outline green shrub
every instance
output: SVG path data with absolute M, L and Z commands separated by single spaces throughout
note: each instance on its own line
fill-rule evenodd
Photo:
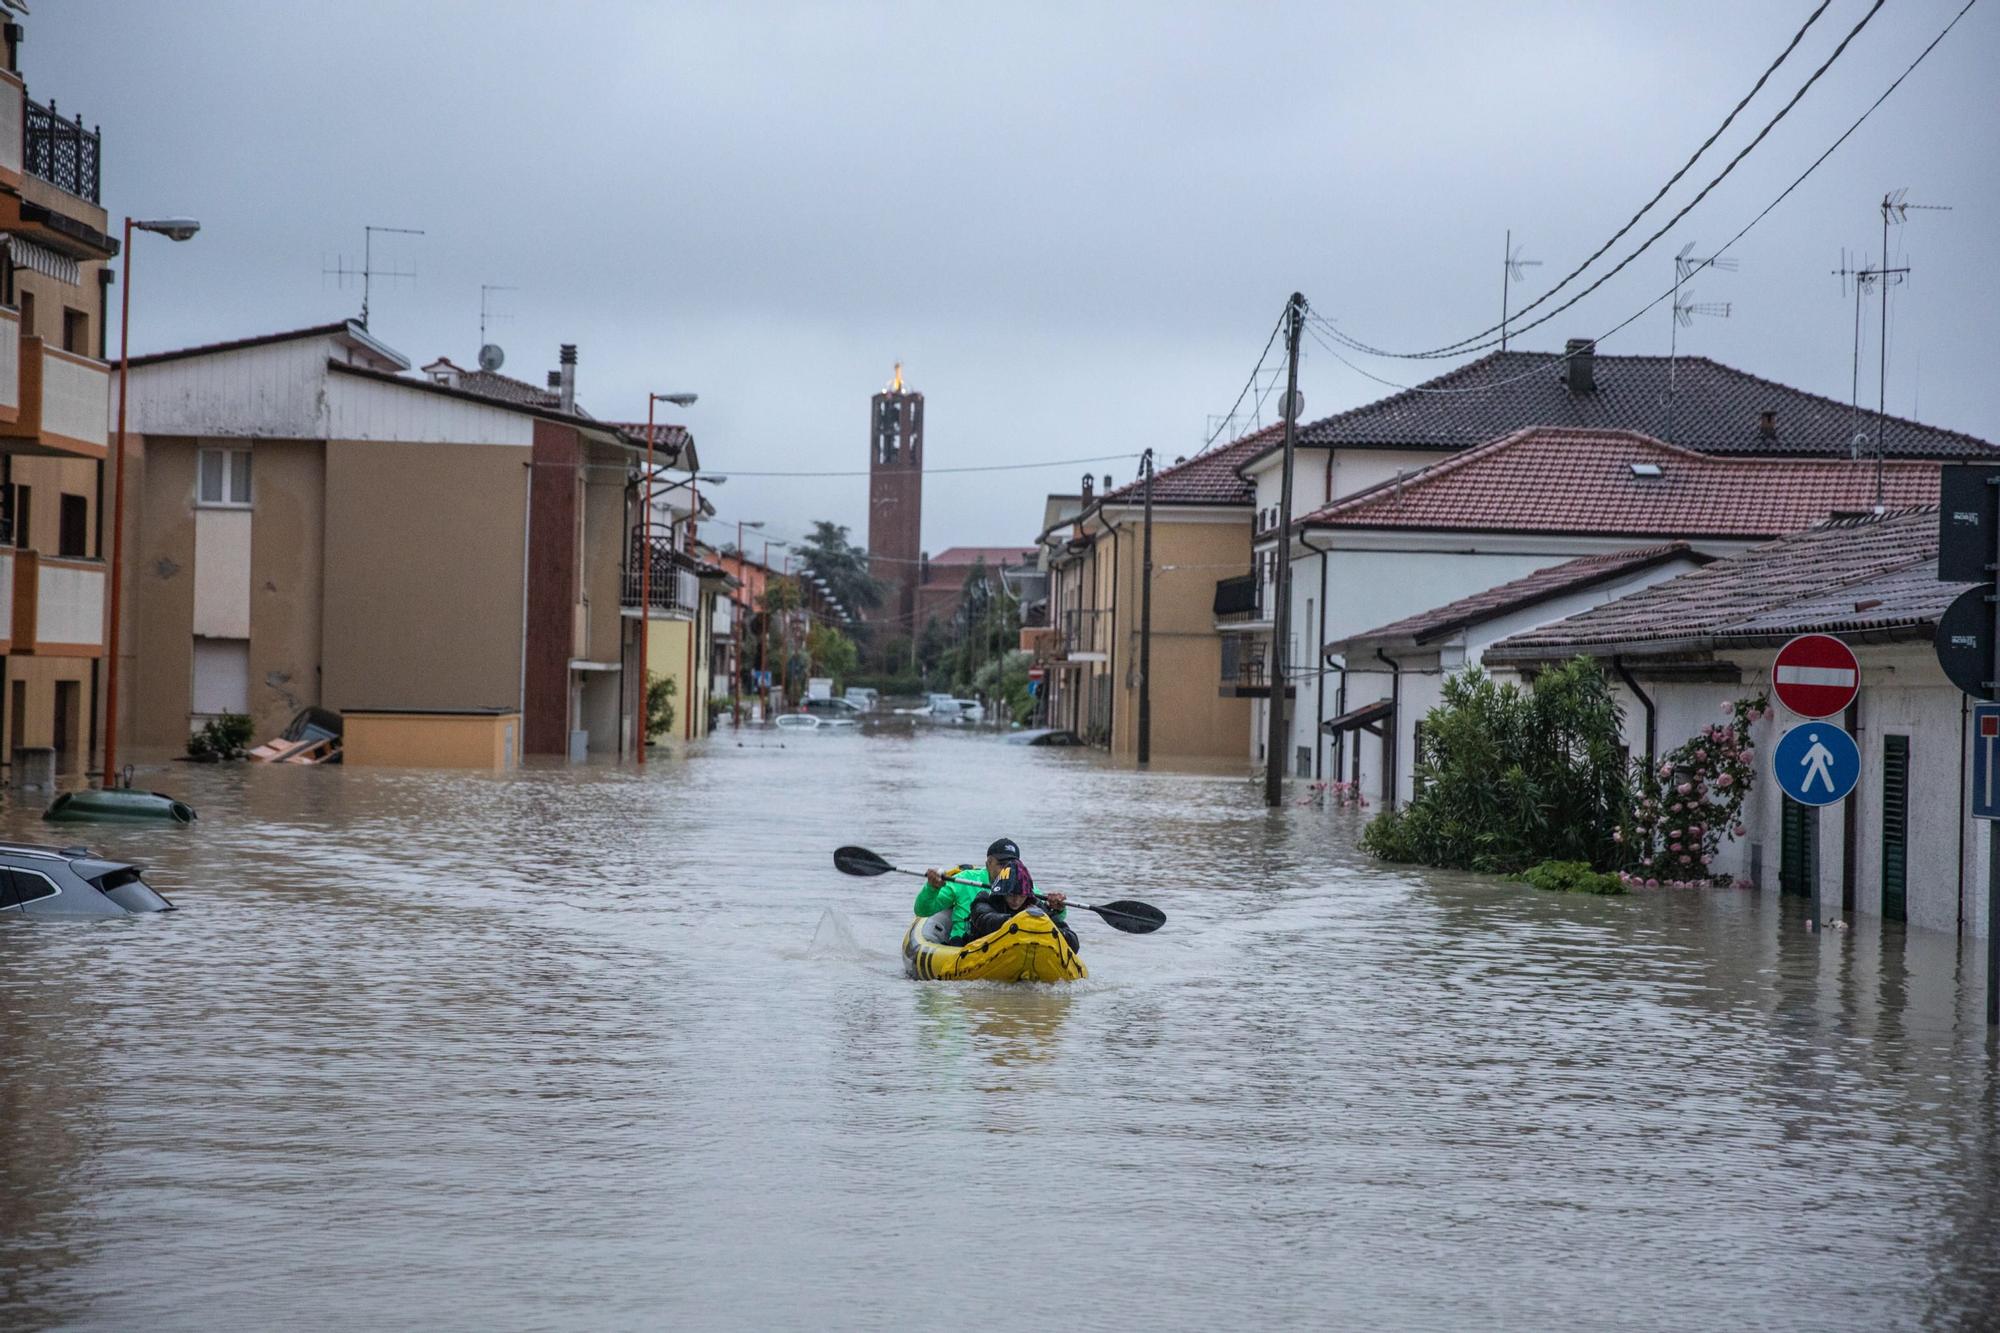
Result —
M 211 720 L 188 738 L 187 756 L 201 761 L 232 760 L 242 758 L 253 735 L 253 724 L 249 715 L 226 713 Z
M 1426 717 L 1413 767 L 1415 797 L 1403 810 L 1380 816 L 1365 829 L 1361 846 L 1382 859 L 1491 873 L 1514 873 L 1547 859 L 1616 864 L 1619 830 L 1629 806 L 1626 761 L 1620 744 L 1622 717 L 1610 686 L 1594 662 L 1581 658 L 1537 676 L 1528 690 L 1496 684 L 1476 666 L 1445 679 L 1442 703 Z
M 676 710 L 674 699 L 678 690 L 677 678 L 661 677 L 651 682 L 647 692 L 646 706 L 647 712 L 647 738 L 649 743 L 672 730 L 675 724 Z
M 1530 867 L 1518 877 L 1536 888 L 1559 892 L 1573 892 L 1608 896 L 1627 893 L 1625 883 L 1616 874 L 1594 872 L 1587 862 L 1547 860 Z

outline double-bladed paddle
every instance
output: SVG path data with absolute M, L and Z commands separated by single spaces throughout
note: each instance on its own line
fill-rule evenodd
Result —
M 1122 900 L 1100 905 L 1068 901 L 1066 905 L 1095 913 L 1113 928 L 1126 933 L 1143 934 L 1158 930 L 1166 921 L 1165 913 L 1154 906 L 1138 901 Z M 837 869 L 848 875 L 871 877 L 892 873 L 923 877 L 923 872 L 901 868 L 893 865 L 869 849 L 845 845 L 834 852 L 834 862 Z M 971 884 L 975 882 L 953 878 L 949 882 Z

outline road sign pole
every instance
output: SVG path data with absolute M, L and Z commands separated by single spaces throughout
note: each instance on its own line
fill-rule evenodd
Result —
M 1988 1027 L 2000 1027 L 2000 820 L 1989 820 L 1989 861 L 1986 924 L 1987 934 L 1985 1016 Z M 2000 678 L 2000 598 L 1993 602 L 1993 636 L 1991 642 L 1995 678 Z M 2000 578 L 2000 523 L 1990 524 L 1994 559 L 1987 569 L 1988 587 Z M 1989 473 L 1985 478 L 1987 490 L 1986 513 L 1994 512 L 1993 496 L 2000 495 L 2000 475 Z M 1989 753 L 1989 782 L 1991 775 L 1991 757 Z

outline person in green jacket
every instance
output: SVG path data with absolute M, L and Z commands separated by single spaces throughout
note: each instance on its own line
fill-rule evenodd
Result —
M 948 943 L 964 945 L 973 899 L 991 883 L 988 869 L 964 863 L 941 871 L 934 868 L 925 870 L 925 886 L 917 894 L 912 910 L 917 916 L 926 917 L 947 909 L 952 912 Z
M 941 871 L 935 868 L 925 871 L 926 885 L 915 898 L 914 913 L 924 917 L 949 908 L 952 914 L 948 943 L 955 946 L 966 944 L 973 935 L 971 923 L 975 900 L 984 891 L 1006 879 L 1010 890 L 1021 880 L 1021 891 L 1007 901 L 1009 914 L 1025 906 L 1030 898 L 1040 899 L 1075 949 L 1077 940 L 1066 924 L 1065 895 L 1058 893 L 1044 896 L 1034 893 L 1032 878 L 1021 863 L 1019 848 L 1011 839 L 1001 838 L 989 846 L 985 866 L 962 865 Z

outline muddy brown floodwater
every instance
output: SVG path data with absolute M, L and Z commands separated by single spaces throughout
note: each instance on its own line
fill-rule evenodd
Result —
M 1241 777 L 1114 770 L 1096 755 L 1027 749 L 984 737 L 751 734 L 648 768 L 546 768 L 509 775 L 164 767 L 140 778 L 185 793 L 203 812 L 193 829 L 91 829 L 92 843 L 145 862 L 181 912 L 108 925 L 0 924 L 0 1328 L 882 1328 L 907 1326 L 1803 1329 L 1988 1328 L 2000 1320 L 2000 1103 L 1975 951 L 1934 935 L 1812 934 L 1787 901 L 1733 891 L 1576 900 L 1480 879 L 1380 867 L 1353 851 L 1354 817 L 1298 807 L 1269 815 Z M 910 866 L 976 856 L 998 834 L 1016 837 L 1042 886 L 1156 902 L 1172 919 L 1156 936 L 1123 936 L 1082 918 L 1089 982 L 1051 990 L 906 982 L 896 952 L 914 881 L 837 876 L 830 849 L 858 841 Z M 19 800 L 0 814 L 0 835 L 51 837 Z

